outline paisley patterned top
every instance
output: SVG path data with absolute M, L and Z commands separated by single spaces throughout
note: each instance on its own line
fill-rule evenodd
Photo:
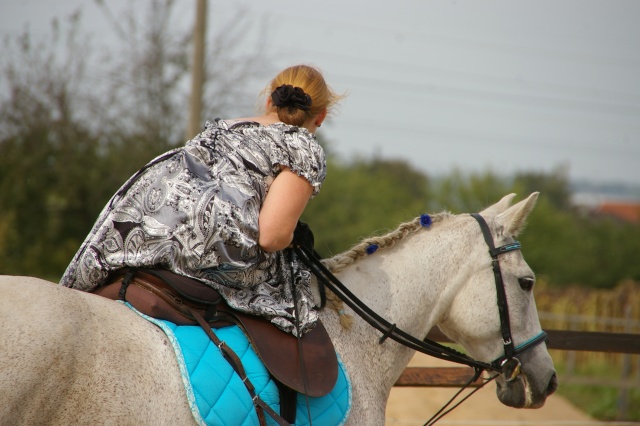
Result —
M 313 187 L 313 197 L 319 191 L 326 174 L 325 154 L 314 136 L 305 129 L 280 123 L 264 126 L 257 123 L 217 120 L 207 123 L 203 132 L 181 147 L 157 157 L 128 180 L 112 198 L 99 216 L 92 230 L 71 262 L 61 280 L 62 285 L 89 292 L 108 281 L 110 273 L 124 267 L 149 267 L 160 266 L 176 273 L 195 278 L 217 289 L 225 298 L 230 306 L 245 312 L 266 317 L 283 330 L 296 334 L 293 310 L 292 283 L 301 291 L 297 292 L 299 323 L 303 332 L 312 327 L 318 317 L 310 286 L 312 274 L 300 263 L 293 271 L 290 264 L 292 251 L 287 249 L 273 253 L 264 252 L 258 245 L 258 216 L 270 184 L 284 166 L 308 180 Z

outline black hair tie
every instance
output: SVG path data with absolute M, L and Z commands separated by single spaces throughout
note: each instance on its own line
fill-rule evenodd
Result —
M 276 107 L 286 107 L 300 109 L 304 111 L 309 111 L 312 103 L 312 100 L 310 96 L 304 92 L 302 88 L 286 84 L 284 84 L 275 89 L 271 95 L 273 103 Z

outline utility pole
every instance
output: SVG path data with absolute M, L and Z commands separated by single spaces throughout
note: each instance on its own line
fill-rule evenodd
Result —
M 202 95 L 204 80 L 204 67 L 205 45 L 206 26 L 207 4 L 207 0 L 197 0 L 195 25 L 193 39 L 192 83 L 189 110 L 189 116 L 185 139 L 189 140 L 199 133 L 202 127 L 201 121 L 202 101 Z

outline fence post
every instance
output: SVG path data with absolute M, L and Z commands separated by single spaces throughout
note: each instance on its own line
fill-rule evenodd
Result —
M 565 359 L 566 359 L 566 376 L 570 377 L 574 376 L 575 372 L 576 360 L 577 355 L 576 351 L 567 351 Z M 575 318 L 570 317 L 567 321 L 568 325 L 568 330 L 575 331 L 583 331 L 580 326 L 580 322 Z
M 617 414 L 616 416 L 617 420 L 626 420 L 628 413 L 628 403 L 629 391 L 628 386 L 619 387 L 617 405 Z M 629 379 L 631 372 L 631 354 L 624 353 L 622 357 L 621 379 L 624 381 Z M 624 332 L 627 333 L 631 332 L 631 304 L 626 304 L 624 313 L 624 317 L 626 321 L 624 327 Z

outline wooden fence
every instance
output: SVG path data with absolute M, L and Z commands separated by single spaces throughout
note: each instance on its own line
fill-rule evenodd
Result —
M 640 334 L 576 331 L 554 330 L 545 330 L 549 337 L 547 348 L 552 349 L 570 351 L 591 351 L 613 353 L 640 354 Z M 459 387 L 465 384 L 473 377 L 474 371 L 469 367 L 407 367 L 394 386 L 433 387 Z M 433 328 L 427 337 L 432 340 L 440 342 L 451 342 L 439 329 Z
M 561 359 L 566 366 L 568 376 L 572 376 L 576 365 L 588 364 L 592 362 L 603 362 L 609 365 L 614 365 L 620 369 L 623 377 L 629 377 L 633 371 L 638 379 L 632 386 L 638 387 L 640 379 L 640 357 L 635 356 L 638 365 L 631 364 L 631 354 L 640 354 L 640 283 L 627 280 L 610 289 L 588 289 L 578 286 L 567 288 L 557 288 L 540 284 L 536 290 L 536 303 L 541 322 L 549 337 L 548 346 L 555 361 Z M 396 386 L 459 386 L 461 382 L 466 383 L 473 374 L 472 368 L 462 367 L 461 370 L 451 369 L 408 368 L 397 382 Z M 448 339 L 435 327 L 428 336 L 433 340 L 447 343 Z
M 618 388 L 618 419 L 625 419 L 628 411 L 628 393 L 630 388 L 638 388 L 640 384 L 640 373 L 636 372 L 636 379 L 628 378 L 631 371 L 630 354 L 640 354 L 640 334 L 584 331 L 550 330 L 545 330 L 549 337 L 547 344 L 548 349 L 553 350 L 569 351 L 573 353 L 581 351 L 624 354 L 621 372 L 621 379 L 613 379 L 606 381 L 573 377 L 570 370 L 568 377 L 561 377 L 562 382 L 595 386 L 610 386 Z M 394 386 L 404 387 L 462 387 L 473 378 L 474 370 L 469 367 L 407 367 Z M 433 340 L 441 342 L 451 342 L 438 328 L 433 328 L 427 337 Z M 479 386 L 482 382 L 482 378 L 475 382 L 470 386 Z

